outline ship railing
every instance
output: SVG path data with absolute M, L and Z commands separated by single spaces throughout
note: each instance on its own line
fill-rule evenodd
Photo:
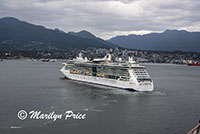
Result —
M 187 134 L 200 134 L 200 119 L 199 122 L 191 131 L 187 132 Z

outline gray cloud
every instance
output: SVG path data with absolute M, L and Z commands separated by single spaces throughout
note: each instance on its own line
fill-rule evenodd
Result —
M 200 0 L 167 0 L 163 1 L 159 0 L 83 0 L 39 0 L 0 0 L 0 17 L 11 16 L 36 24 L 44 25 L 49 28 L 57 28 L 61 29 L 65 31 L 79 31 L 83 29 L 89 30 L 98 36 L 105 38 L 119 34 L 141 33 L 157 31 L 162 31 L 168 29 L 185 29 L 191 31 L 200 31 Z

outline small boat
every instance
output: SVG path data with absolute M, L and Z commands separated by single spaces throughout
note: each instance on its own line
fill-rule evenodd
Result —
M 200 134 L 200 120 L 199 122 L 192 130 L 187 133 L 188 134 Z
M 49 59 L 42 59 L 42 62 L 49 62 Z
M 200 66 L 200 63 L 187 63 L 188 66 Z
M 51 59 L 48 61 L 53 62 L 57 62 L 57 59 Z
M 187 65 L 190 66 L 200 66 L 200 62 L 189 60 L 188 62 L 187 60 Z

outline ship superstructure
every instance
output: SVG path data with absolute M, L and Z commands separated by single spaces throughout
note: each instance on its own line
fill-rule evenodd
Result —
M 120 61 L 116 62 L 112 62 L 111 54 L 107 54 L 104 58 L 96 59 L 92 59 L 94 60 L 90 61 L 86 58 L 83 58 L 81 53 L 78 55 L 80 56 L 75 59 L 71 60 L 66 63 L 62 63 L 64 64 L 60 71 L 64 74 L 66 78 L 77 81 L 94 84 L 112 87 L 136 91 L 152 91 L 153 89 L 153 82 L 146 70 L 146 67 L 142 66 L 137 63 L 131 58 L 129 56 L 129 61 L 125 62 Z

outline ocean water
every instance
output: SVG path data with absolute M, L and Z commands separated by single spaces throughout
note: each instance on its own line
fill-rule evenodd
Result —
M 0 63 L 0 134 L 65 134 L 63 133 L 72 134 L 143 134 L 183 134 L 190 130 L 196 125 L 200 118 L 200 67 L 196 67 L 180 65 L 154 64 L 145 64 L 150 75 L 154 81 L 155 88 L 153 92 L 132 92 L 123 90 L 92 86 L 63 79 L 63 75 L 58 71 L 62 66 L 60 62 L 48 63 L 43 63 L 39 61 L 11 60 L 5 60 Z M 86 118 L 83 120 L 76 120 L 71 118 L 66 120 L 62 119 L 56 121 L 44 119 L 33 119 L 27 118 L 24 120 L 20 120 L 17 115 L 20 110 L 28 111 L 40 111 L 43 113 L 49 113 L 53 111 L 56 113 L 63 113 L 69 110 L 73 111 L 75 113 L 81 113 L 86 114 Z

